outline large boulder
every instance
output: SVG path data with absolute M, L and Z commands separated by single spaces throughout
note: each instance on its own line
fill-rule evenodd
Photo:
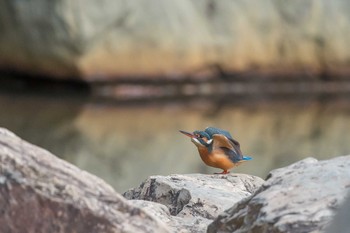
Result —
M 76 1 L 65 0 L 47 1 L 30 0 L 24 1 L 0 0 L 0 67 L 52 75 L 58 77 L 82 77 L 87 80 L 108 79 L 112 77 L 168 76 L 174 78 L 185 75 L 192 75 L 196 73 L 211 73 L 212 67 L 218 67 L 220 71 L 227 73 L 252 70 L 265 73 L 269 71 L 290 72 L 295 70 L 317 72 L 349 71 L 350 51 L 347 44 L 350 39 L 350 2 L 342 0 L 297 1 L 257 0 L 248 2 L 227 0 L 213 1 L 182 0 L 170 1 L 155 0 L 151 1 L 94 0 Z
M 219 232 L 234 232 L 238 233 L 249 232 L 270 233 L 268 232 L 281 233 L 291 232 L 289 233 L 323 232 L 326 228 L 338 208 L 343 202 L 350 188 L 350 156 L 342 156 L 330 160 L 320 161 L 310 158 L 300 161 L 287 167 L 274 170 L 270 173 L 267 180 L 259 190 L 252 196 L 236 204 L 218 217 L 208 228 L 208 233 Z
M 188 175 L 151 176 L 138 187 L 125 192 L 123 195 L 133 203 L 147 209 L 152 212 L 162 216 L 161 218 L 172 228 L 174 232 L 204 232 L 208 224 L 222 212 L 236 203 L 250 196 L 262 185 L 263 181 L 260 177 L 242 174 L 216 175 L 190 174 Z M 165 205 L 168 209 L 163 209 Z M 138 200 L 146 200 L 142 202 Z
M 0 127 L 0 232 L 26 232 L 31 233 L 50 232 L 54 233 L 59 232 L 63 233 L 68 232 L 84 233 L 89 232 L 169 232 L 167 227 L 159 220 L 141 209 L 130 204 L 110 186 L 100 179 L 54 156 L 47 151 L 25 142 L 7 130 Z

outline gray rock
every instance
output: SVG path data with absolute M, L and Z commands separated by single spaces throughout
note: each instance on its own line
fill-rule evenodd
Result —
M 159 176 L 152 176 L 145 181 L 138 187 L 128 191 L 123 194 L 127 199 L 133 200 L 147 200 L 147 205 L 149 210 L 154 213 L 152 202 L 156 202 L 165 205 L 169 210 L 164 212 L 164 208 L 157 204 L 154 208 L 158 209 L 161 208 L 164 216 L 160 219 L 166 219 L 167 225 L 171 226 L 175 232 L 204 232 L 208 224 L 223 211 L 239 201 L 250 196 L 253 193 L 262 185 L 263 181 L 261 178 L 243 174 L 233 174 L 226 175 L 207 175 L 199 174 L 181 175 Z
M 238 233 L 249 232 L 270 233 L 268 232 L 281 233 L 323 232 L 335 213 L 339 206 L 344 200 L 348 191 L 350 190 L 350 156 L 342 156 L 330 160 L 320 161 L 310 158 L 300 161 L 287 167 L 274 170 L 270 173 L 267 180 L 261 188 L 252 196 L 238 203 L 219 216 L 214 222 L 209 225 L 207 232 L 233 232 Z
M 345 202 L 341 204 L 341 207 L 334 218 L 329 227 L 328 227 L 326 232 L 329 233 L 349 233 L 350 231 L 350 224 L 349 220 L 350 212 L 350 192 Z
M 171 230 L 171 232 L 184 233 L 200 232 L 204 232 L 206 228 L 207 224 L 203 224 L 201 227 L 197 222 L 197 224 L 193 224 L 196 220 L 196 218 L 190 219 L 183 219 L 183 218 L 171 215 L 169 210 L 165 205 L 158 203 L 150 201 L 140 200 L 129 200 L 130 204 L 131 203 L 135 206 L 137 206 L 147 212 L 156 217 L 166 224 Z
M 98 2 L 93 0 L 77 1 L 64 0 L 48 1 L 28 0 L 24 1 L 0 0 L 0 67 L 10 68 L 53 75 L 60 77 L 81 76 L 88 80 L 106 79 L 116 77 L 165 76 L 176 78 L 181 75 L 192 75 L 197 72 L 211 72 L 212 65 L 220 67 L 224 72 L 233 72 L 249 70 L 287 72 L 298 70 L 321 72 L 348 71 L 350 52 L 347 48 L 350 37 L 350 2 L 342 0 L 296 1 L 256 0 L 251 2 L 226 0 L 214 1 L 210 0 L 142 1 L 103 0 Z
M 100 179 L 54 156 L 47 151 L 30 144 L 4 129 L 0 127 L 0 232 L 26 232 L 30 233 L 51 232 L 74 232 L 78 233 L 95 232 L 169 232 L 167 227 L 159 220 L 141 209 L 130 204 L 111 187 Z

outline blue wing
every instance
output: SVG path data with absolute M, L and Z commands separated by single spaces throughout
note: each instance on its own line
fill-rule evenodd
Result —
M 212 127 L 207 127 L 205 130 L 206 134 L 207 132 L 211 138 L 212 138 L 214 134 L 217 134 L 225 136 L 225 137 L 231 141 L 234 145 L 235 150 L 237 150 L 237 152 L 239 155 L 243 155 L 242 154 L 240 147 L 240 143 L 234 139 L 233 138 L 229 132 L 218 128 Z
M 224 152 L 226 156 L 228 156 L 229 159 L 235 163 L 236 163 L 242 160 L 241 156 L 234 151 L 229 149 L 225 147 L 221 147 L 221 148 Z

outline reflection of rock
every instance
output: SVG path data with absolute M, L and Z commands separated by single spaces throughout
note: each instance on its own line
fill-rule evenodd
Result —
M 109 232 L 168 232 L 165 225 L 142 210 L 129 204 L 107 184 L 98 178 L 87 173 L 61 160 L 44 150 L 23 141 L 5 129 L 0 129 L 0 201 L 1 205 L 0 224 L 0 232 Z
M 261 178 L 253 176 L 241 174 L 219 175 L 209 175 L 194 174 L 190 175 L 153 176 L 149 178 L 138 187 L 128 191 L 123 195 L 128 199 L 137 199 L 155 202 L 163 204 L 168 207 L 167 211 L 163 210 L 163 215 L 167 220 L 167 224 L 176 229 L 176 233 L 181 227 L 192 232 L 203 232 L 209 223 L 223 211 L 237 202 L 249 196 L 260 187 L 263 182 Z M 152 204 L 148 202 L 147 206 L 152 212 Z M 157 209 L 160 208 L 158 204 L 153 207 Z M 168 216 L 169 213 L 174 216 Z M 142 206 L 138 200 L 138 204 Z
M 264 184 L 253 196 L 238 203 L 219 216 L 208 228 L 208 232 L 259 232 L 263 233 L 274 232 L 316 232 L 323 231 L 350 189 L 350 156 L 343 156 L 331 160 L 321 161 L 311 158 L 306 159 L 284 168 L 273 170 Z
M 59 76 L 82 76 L 89 80 L 126 76 L 166 76 L 176 77 L 183 74 L 191 74 L 201 68 L 219 67 L 218 71 L 224 73 L 251 69 L 262 70 L 274 69 L 285 70 L 306 69 L 319 71 L 323 69 L 328 71 L 349 66 L 350 52 L 347 48 L 350 34 L 349 2 L 340 0 L 328 1 L 255 1 L 248 4 L 237 1 L 198 1 L 194 0 L 180 1 L 159 1 L 143 2 L 108 0 L 98 2 L 90 0 L 80 2 L 63 0 L 42 2 L 38 1 L 21 1 L 3 0 L 0 4 L 0 66 Z
M 177 131 L 181 128 L 192 130 L 208 126 L 215 122 L 217 126 L 224 125 L 242 145 L 243 152 L 254 157 L 253 162 L 245 164 L 234 169 L 234 173 L 245 173 L 262 177 L 266 177 L 269 171 L 278 167 L 283 167 L 300 160 L 308 156 L 315 155 L 317 159 L 328 159 L 334 155 L 346 154 L 350 149 L 350 115 L 350 105 L 344 100 L 344 107 L 340 107 L 336 103 L 324 101 L 322 105 L 316 104 L 305 105 L 270 104 L 247 106 L 224 107 L 221 111 L 216 111 L 213 117 L 205 116 L 205 111 L 200 109 L 204 103 L 197 103 L 193 106 L 184 106 L 174 108 L 170 106 L 156 107 L 121 107 L 87 104 L 54 98 L 35 98 L 27 96 L 0 95 L 0 106 L 5 109 L 0 116 L 0 126 L 5 126 L 23 138 L 50 151 L 81 168 L 99 176 L 121 193 L 140 184 L 145 178 L 155 174 L 203 173 L 210 174 L 218 171 L 205 165 L 201 160 L 195 147 Z

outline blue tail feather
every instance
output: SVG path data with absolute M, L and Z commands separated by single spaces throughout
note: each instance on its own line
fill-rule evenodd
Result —
M 252 160 L 253 158 L 249 156 L 243 156 L 242 160 Z

